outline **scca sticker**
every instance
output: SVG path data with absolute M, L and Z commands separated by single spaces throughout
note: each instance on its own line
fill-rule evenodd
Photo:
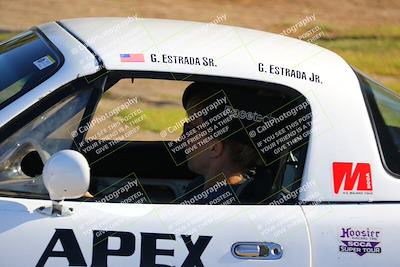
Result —
M 334 162 L 332 166 L 333 173 L 334 193 L 338 195 L 341 191 L 344 194 L 372 194 L 373 189 L 371 172 L 371 168 L 369 163 L 358 163 L 354 164 L 350 162 Z
M 381 241 L 381 230 L 377 228 L 361 227 L 342 227 L 339 231 L 339 252 L 355 253 L 360 256 L 362 256 L 368 253 L 375 254 L 379 254 L 382 252 Z
M 136 246 L 136 239 L 134 234 L 130 232 L 115 231 L 93 230 L 92 259 L 91 267 L 108 266 L 108 257 L 126 257 L 134 254 Z M 72 229 L 55 229 L 55 232 L 35 267 L 44 266 L 49 258 L 66 258 L 70 266 L 88 266 L 86 262 L 79 244 L 75 235 Z M 140 267 L 173 267 L 168 265 L 156 263 L 156 256 L 159 255 L 174 257 L 174 249 L 163 249 L 157 248 L 157 240 L 169 240 L 174 241 L 178 238 L 173 234 L 163 233 L 141 233 L 141 240 Z M 187 251 L 187 255 L 180 267 L 199 267 L 204 266 L 201 259 L 202 255 L 213 236 L 199 236 L 195 242 L 192 241 L 191 235 L 180 235 L 179 238 L 185 244 Z M 109 248 L 109 237 L 118 238 L 120 241 L 120 246 L 117 250 Z M 61 251 L 55 250 L 55 246 L 59 241 L 64 249 Z

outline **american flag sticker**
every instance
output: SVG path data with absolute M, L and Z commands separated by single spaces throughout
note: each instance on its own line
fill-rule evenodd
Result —
M 120 62 L 145 62 L 143 54 L 120 54 Z

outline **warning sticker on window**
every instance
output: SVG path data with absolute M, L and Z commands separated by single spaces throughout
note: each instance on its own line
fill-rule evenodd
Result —
M 55 63 L 55 60 L 49 55 L 47 55 L 33 62 L 34 65 L 40 70 L 42 70 L 47 67 Z

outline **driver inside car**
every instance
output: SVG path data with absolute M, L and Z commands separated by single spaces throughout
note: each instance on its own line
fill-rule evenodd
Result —
M 247 96 L 238 88 L 232 86 L 228 88 L 206 83 L 193 83 L 185 89 L 182 102 L 189 119 L 184 125 L 183 134 L 190 152 L 185 155 L 189 169 L 200 176 L 188 185 L 184 196 L 177 200 L 183 204 L 229 204 L 240 203 L 240 196 L 243 190 L 255 181 L 257 174 L 257 169 L 262 165 L 262 161 L 245 129 L 242 121 L 231 111 L 239 106 L 242 111 L 254 109 L 255 97 Z M 201 134 L 205 132 L 209 133 L 207 135 Z

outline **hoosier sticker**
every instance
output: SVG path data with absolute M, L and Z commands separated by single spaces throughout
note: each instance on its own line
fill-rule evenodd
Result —
M 356 253 L 357 255 L 362 256 L 367 253 L 376 254 L 382 252 L 381 243 L 381 233 L 380 229 L 370 228 L 348 227 L 344 227 L 339 229 L 339 251 L 342 252 Z

